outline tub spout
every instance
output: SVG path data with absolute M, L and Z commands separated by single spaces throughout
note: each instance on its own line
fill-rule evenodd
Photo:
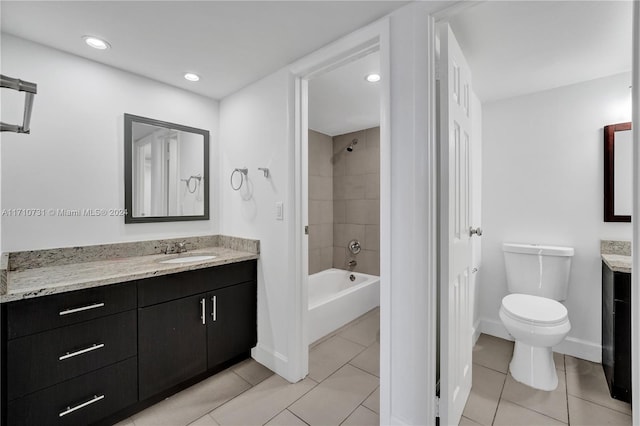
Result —
M 348 263 L 348 267 L 352 269 L 356 267 L 354 266 L 357 266 L 357 261 L 354 259 L 350 259 Z

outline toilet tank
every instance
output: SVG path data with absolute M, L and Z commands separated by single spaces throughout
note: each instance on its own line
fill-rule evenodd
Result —
M 509 293 L 521 293 L 544 297 L 559 301 L 565 300 L 567 296 L 571 262 L 574 252 L 574 248 L 543 245 L 503 243 L 503 249 L 508 287 Z

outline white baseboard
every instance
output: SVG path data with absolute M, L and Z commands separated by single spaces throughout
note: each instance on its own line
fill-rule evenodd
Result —
M 601 363 L 601 353 L 602 349 L 600 344 L 568 336 L 563 342 L 553 348 L 553 351 L 594 362 Z M 501 322 L 494 320 L 485 318 L 481 318 L 479 328 L 481 333 L 483 333 L 508 340 L 515 340 L 509 334 Z
M 297 382 L 299 380 L 291 380 L 294 378 L 289 378 L 289 361 L 287 357 L 269 348 L 265 347 L 259 344 L 251 350 L 251 355 L 253 359 L 271 370 L 280 376 L 293 383 Z
M 480 328 L 480 319 L 477 319 L 473 325 L 472 332 L 472 345 L 473 347 L 476 343 L 481 333 Z

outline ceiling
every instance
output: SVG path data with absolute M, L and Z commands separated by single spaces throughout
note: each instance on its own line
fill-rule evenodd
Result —
M 370 83 L 365 80 L 365 76 L 371 73 L 380 73 L 380 53 L 375 52 L 315 78 L 309 82 L 309 128 L 330 136 L 334 136 L 378 126 L 380 111 L 380 83 Z
M 220 99 L 308 54 L 313 51 L 383 16 L 407 3 L 402 1 L 8 1 L 2 0 L 0 6 L 2 31 L 29 40 L 90 59 L 216 99 Z M 105 51 L 98 51 L 87 47 L 81 37 L 85 35 L 98 36 L 108 41 L 113 48 Z M 201 75 L 201 80 L 196 83 L 186 81 L 183 76 L 186 71 Z
M 632 70 L 632 1 L 486 1 L 466 9 L 451 19 L 450 24 L 472 70 L 474 91 L 483 102 L 506 98 L 590 80 Z
M 22 1 L 4 1 L 0 2 L 2 31 L 216 99 L 220 99 L 321 47 L 383 16 L 407 3 L 403 1 Z M 475 3 L 448 19 L 472 69 L 474 90 L 483 102 L 507 98 L 624 72 L 631 70 L 631 1 L 483 1 Z M 379 103 L 376 85 L 365 84 L 363 77 L 380 60 L 374 55 L 346 65 L 310 82 L 310 127 L 333 136 L 378 124 Z M 109 41 L 113 47 L 105 52 L 88 48 L 81 39 L 82 35 L 97 35 Z M 202 78 L 197 84 L 184 80 L 183 75 L 186 71 L 198 73 Z

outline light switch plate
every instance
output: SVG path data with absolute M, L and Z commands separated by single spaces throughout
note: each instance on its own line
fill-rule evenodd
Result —
M 283 202 L 277 202 L 275 203 L 276 211 L 276 220 L 283 220 L 283 216 L 284 212 L 283 213 L 284 208 L 283 206 Z

